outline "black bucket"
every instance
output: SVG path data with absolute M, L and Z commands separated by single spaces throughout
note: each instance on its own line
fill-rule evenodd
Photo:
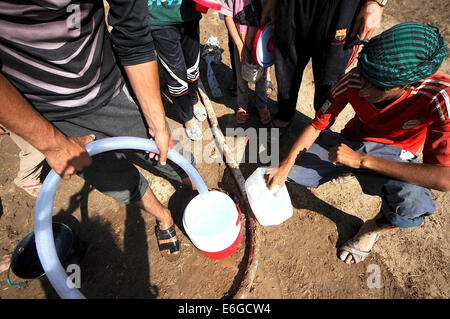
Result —
M 14 250 L 11 257 L 10 268 L 16 276 L 25 279 L 35 279 L 44 275 L 45 273 L 40 262 L 36 247 L 34 231 L 31 231 L 20 241 Z M 70 254 L 74 243 L 74 236 L 71 229 L 66 225 L 62 223 L 58 223 L 54 222 L 52 225 L 53 233 L 57 255 L 62 264 Z M 8 284 L 14 286 L 23 284 L 27 282 L 15 283 L 11 283 L 9 276 L 9 269 L 8 272 Z

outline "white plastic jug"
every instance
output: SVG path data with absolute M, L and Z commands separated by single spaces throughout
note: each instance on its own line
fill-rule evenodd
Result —
M 289 194 L 285 185 L 279 190 L 277 196 L 274 195 L 274 191 L 269 190 L 266 184 L 264 177 L 267 167 L 260 167 L 254 171 L 252 175 L 245 181 L 245 187 L 250 205 L 259 223 L 264 226 L 278 225 L 291 217 L 293 213 L 292 203 Z

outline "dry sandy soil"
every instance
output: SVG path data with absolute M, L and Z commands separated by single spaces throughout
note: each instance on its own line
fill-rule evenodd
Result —
M 337 247 L 354 234 L 362 223 L 376 214 L 380 207 L 380 199 L 362 194 L 359 184 L 354 180 L 346 184 L 337 185 L 328 183 L 314 189 L 288 184 L 295 215 L 279 226 L 261 227 L 258 242 L 261 249 L 258 259 L 258 267 L 253 285 L 246 297 L 291 299 L 308 298 L 446 298 L 450 297 L 449 274 L 449 210 L 450 193 L 432 192 L 437 205 L 436 213 L 427 219 L 423 225 L 414 229 L 395 230 L 381 238 L 366 261 L 357 265 L 346 265 L 337 258 Z M 240 281 L 244 266 L 245 236 L 238 250 L 229 258 L 217 261 L 206 258 L 191 243 L 182 229 L 183 208 L 194 193 L 183 190 L 176 185 L 142 170 L 156 195 L 174 214 L 183 252 L 179 261 L 169 263 L 160 257 L 154 235 L 155 220 L 135 207 L 118 203 L 86 185 L 82 179 L 75 177 L 59 186 L 54 205 L 53 220 L 67 223 L 88 246 L 81 262 L 81 291 L 89 298 L 158 298 L 165 299 L 188 298 L 225 298 Z M 35 200 L 16 187 L 13 182 L 18 166 L 18 147 L 6 136 L 0 136 L 0 257 L 11 255 L 16 245 L 34 226 L 33 219 Z M 222 60 L 214 69 L 224 96 L 218 99 L 210 97 L 222 129 L 235 126 L 234 117 L 235 98 L 226 90 L 232 77 L 224 23 L 215 12 L 210 11 L 201 21 L 201 44 L 211 36 L 217 36 L 223 49 Z M 447 41 L 450 42 L 448 1 L 396 0 L 388 3 L 379 32 L 399 22 L 412 20 L 439 25 Z M 298 133 L 299 127 L 313 116 L 312 101 L 314 87 L 310 65 L 304 75 L 295 121 L 297 125 L 291 126 L 287 139 L 281 141 L 281 156 L 287 151 Z M 17 287 L 8 286 L 5 272 L 0 274 L 0 295 L 2 299 L 27 298 L 59 298 L 45 277 Z M 225 163 L 200 163 L 197 168 L 208 185 L 239 194 L 236 184 Z M 248 177 L 259 164 L 242 162 L 240 166 L 244 177 Z M 375 269 L 380 269 L 381 283 L 377 288 L 367 283 Z M 348 108 L 333 129 L 340 130 L 353 113 Z M 169 122 L 172 128 L 179 127 L 170 104 L 166 100 Z M 276 94 L 271 94 L 270 106 L 272 111 L 276 111 Z M 259 125 L 254 112 L 247 127 Z M 447 58 L 441 70 L 450 73 L 450 63 Z M 201 63 L 203 83 L 207 86 L 204 61 Z M 248 216 L 244 216 L 241 223 L 244 230 Z M 208 123 L 203 122 L 203 130 L 208 129 Z M 210 136 L 203 144 L 213 141 Z M 21 279 L 11 275 L 14 282 Z

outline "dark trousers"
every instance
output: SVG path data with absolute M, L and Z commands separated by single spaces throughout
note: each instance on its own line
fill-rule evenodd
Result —
M 228 34 L 228 48 L 230 56 L 230 62 L 233 75 L 233 81 L 236 81 L 237 79 L 235 71 L 236 69 L 235 65 L 234 54 L 235 46 L 233 41 L 229 33 Z
M 193 118 L 193 106 L 198 102 L 197 89 L 197 81 L 199 77 L 200 44 L 199 35 L 199 20 L 193 20 L 181 24 L 164 26 L 159 26 L 151 25 L 151 31 L 159 61 L 162 66 L 162 76 L 174 105 L 180 120 L 184 123 Z
M 150 159 L 144 151 L 136 150 L 109 151 L 93 156 L 93 164 L 84 169 L 79 175 L 98 190 L 104 194 L 124 203 L 133 203 L 139 201 L 145 193 L 148 187 L 148 183 L 146 179 L 132 163 L 135 163 L 156 175 L 177 181 L 184 179 L 188 176 L 180 166 L 169 160 L 164 167 L 158 161 Z M 93 112 L 64 120 L 52 121 L 52 124 L 67 136 L 85 136 L 93 133 L 97 139 L 119 136 L 128 136 L 148 138 L 148 130 L 139 108 L 125 88 L 107 104 Z M 191 164 L 195 165 L 194 156 L 182 148 L 181 142 L 176 141 L 176 150 L 186 158 Z
M 315 86 L 314 106 L 315 110 L 319 109 L 328 97 L 333 86 L 344 73 L 353 50 L 349 37 L 354 20 L 359 8 L 359 0 L 278 0 L 275 25 L 275 70 L 278 86 L 278 101 L 279 111 L 276 118 L 287 122 L 291 120 L 295 114 L 297 100 L 304 70 L 310 59 L 312 59 L 312 63 Z

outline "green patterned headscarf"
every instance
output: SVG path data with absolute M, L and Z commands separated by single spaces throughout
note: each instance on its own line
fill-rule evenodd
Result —
M 384 89 L 388 89 L 415 83 L 430 76 L 436 72 L 447 55 L 449 51 L 447 46 L 437 27 L 422 24 L 414 22 L 405 22 L 397 25 L 385 31 L 379 35 L 373 38 L 365 44 L 358 58 L 358 66 L 361 75 L 374 86 Z

